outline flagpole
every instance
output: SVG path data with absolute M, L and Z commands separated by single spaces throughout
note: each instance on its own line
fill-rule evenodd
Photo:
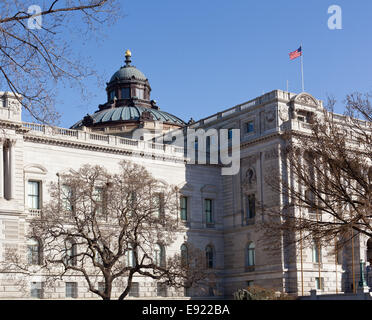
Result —
M 302 92 L 304 92 L 305 91 L 304 86 L 304 79 L 303 64 L 303 51 L 302 42 L 301 45 L 301 68 L 302 84 Z

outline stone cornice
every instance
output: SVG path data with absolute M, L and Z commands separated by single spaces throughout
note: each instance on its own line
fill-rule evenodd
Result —
M 54 145 L 69 148 L 73 148 L 85 150 L 102 152 L 132 156 L 157 160 L 176 162 L 181 163 L 185 163 L 186 159 L 182 156 L 178 157 L 166 153 L 162 154 L 153 153 L 142 150 L 141 149 L 135 150 L 123 148 L 118 148 L 96 144 L 61 139 L 44 136 L 25 134 L 23 136 L 25 141 L 37 143 Z

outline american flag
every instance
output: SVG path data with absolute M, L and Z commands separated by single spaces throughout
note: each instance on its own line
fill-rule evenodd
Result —
M 289 53 L 290 60 L 293 60 L 302 55 L 302 47 L 300 46 L 297 50 Z

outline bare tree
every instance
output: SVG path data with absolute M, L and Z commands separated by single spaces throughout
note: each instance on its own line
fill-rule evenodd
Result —
M 94 74 L 93 69 L 86 63 L 87 55 L 83 58 L 74 53 L 70 45 L 69 40 L 73 34 L 77 35 L 84 34 L 84 38 L 97 32 L 97 27 L 114 22 L 117 16 L 119 3 L 115 0 L 57 0 L 43 1 L 39 7 L 37 1 L 2 0 L 0 4 L 0 85 L 3 90 L 7 90 L 15 94 L 19 101 L 32 117 L 38 121 L 46 123 L 53 123 L 59 118 L 54 106 L 57 84 L 68 82 L 75 87 L 79 87 L 84 90 L 82 79 L 87 76 Z
M 281 195 L 284 203 L 279 207 L 273 208 L 265 208 L 266 219 L 260 226 L 266 240 L 279 235 L 283 232 L 286 236 L 286 243 L 292 243 L 298 241 L 315 241 L 320 244 L 328 245 L 336 241 L 336 249 L 348 243 L 350 239 L 360 234 L 372 237 L 372 213 L 371 209 L 372 193 L 372 174 L 371 123 L 372 111 L 368 95 L 356 93 L 346 96 L 346 111 L 344 115 L 338 115 L 334 113 L 335 99 L 329 98 L 327 107 L 322 114 L 313 117 L 310 125 L 311 129 L 306 132 L 292 131 L 287 132 L 285 136 L 286 145 L 282 150 L 282 155 L 285 160 L 284 174 L 277 174 L 265 179 L 276 193 Z
M 206 280 L 209 275 L 205 268 L 205 253 L 189 245 L 182 251 L 177 247 L 177 253 L 166 258 L 165 250 L 174 243 L 182 228 L 178 218 L 179 206 L 179 192 L 174 187 L 164 185 L 150 175 L 144 167 L 130 162 L 122 161 L 120 165 L 120 172 L 116 174 L 108 173 L 103 167 L 86 165 L 75 171 L 59 175 L 59 181 L 52 184 L 50 190 L 51 201 L 43 208 L 41 217 L 33 219 L 30 223 L 29 238 L 38 240 L 39 249 L 33 258 L 26 263 L 20 265 L 20 258 L 15 261 L 19 271 L 31 273 L 31 264 L 40 264 L 35 273 L 44 275 L 49 279 L 66 277 L 76 275 L 83 276 L 90 291 L 104 299 L 111 299 L 113 287 L 120 292 L 119 299 L 124 299 L 131 289 L 133 278 L 137 275 L 145 276 L 154 279 L 164 285 L 177 288 L 190 287 Z

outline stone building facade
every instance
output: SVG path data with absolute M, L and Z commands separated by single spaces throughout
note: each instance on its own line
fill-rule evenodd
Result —
M 179 251 L 183 243 L 188 242 L 203 250 L 211 250 L 216 281 L 207 291 L 184 291 L 169 289 L 166 294 L 157 292 L 156 283 L 144 277 L 135 277 L 136 284 L 131 296 L 143 298 L 186 297 L 232 298 L 233 291 L 253 284 L 293 294 L 309 294 L 311 289 L 322 289 L 324 293 L 350 292 L 352 280 L 350 248 L 345 248 L 342 258 L 327 253 L 330 248 L 322 248 L 321 258 L 314 256 L 314 248 L 302 248 L 302 265 L 298 246 L 269 253 L 260 244 L 260 232 L 255 228 L 256 222 L 264 218 L 258 203 L 263 203 L 267 206 L 278 207 L 284 202 L 281 196 L 273 192 L 265 181 L 265 176 L 276 170 L 286 179 L 289 174 L 279 150 L 285 142 L 283 136 L 284 130 L 309 131 L 307 120 L 310 114 L 322 112 L 323 106 L 321 101 L 306 93 L 295 94 L 279 90 L 275 90 L 249 101 L 196 122 L 185 123 L 178 118 L 160 110 L 150 98 L 151 89 L 148 81 L 139 70 L 130 65 L 130 56 L 127 52 L 126 61 L 127 69 L 116 72 L 108 84 L 108 100 L 94 115 L 89 115 L 69 129 L 22 122 L 20 105 L 11 93 L 0 92 L 0 126 L 2 131 L 0 153 L 0 260 L 4 259 L 4 253 L 7 248 L 16 248 L 21 254 L 27 256 L 28 244 L 26 232 L 28 221 L 41 213 L 43 203 L 49 202 L 48 183 L 56 180 L 57 174 L 72 169 L 77 169 L 85 163 L 102 165 L 113 172 L 117 171 L 119 160 L 126 159 L 144 165 L 154 177 L 166 183 L 178 186 L 187 200 L 187 218 L 184 229 L 173 244 L 166 248 L 167 256 Z M 158 144 L 146 139 L 133 139 L 134 128 L 146 128 L 161 134 L 178 128 L 207 129 L 240 129 L 240 171 L 234 175 L 221 175 L 221 165 L 190 164 L 183 147 L 170 144 Z M 64 279 L 50 289 L 42 290 L 43 276 L 39 275 L 27 278 L 26 287 L 22 287 L 17 276 L 0 269 L 0 299 L 41 297 L 55 299 L 74 297 L 83 299 L 96 298 L 88 291 L 83 279 L 78 276 Z M 354 278 L 359 279 L 359 259 L 366 261 L 371 254 L 371 245 L 368 251 L 368 240 L 360 236 L 354 240 Z M 30 182 L 37 183 L 37 194 L 30 192 Z M 37 196 L 39 205 L 35 207 L 30 199 Z M 145 91 L 137 94 L 137 89 Z

